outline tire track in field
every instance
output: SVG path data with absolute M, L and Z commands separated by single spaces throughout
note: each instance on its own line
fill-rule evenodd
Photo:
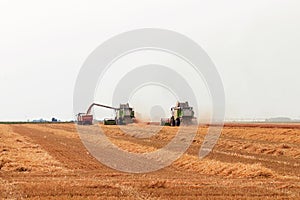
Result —
M 88 169 L 90 170 L 105 169 L 96 159 L 89 155 L 89 154 L 81 142 L 81 141 L 75 138 L 67 138 L 61 135 L 57 135 L 52 133 L 49 128 L 49 132 L 40 130 L 37 128 L 31 128 L 20 125 L 13 125 L 12 127 L 14 132 L 19 133 L 17 134 L 23 135 L 30 138 L 38 144 L 52 156 L 65 165 L 70 169 Z

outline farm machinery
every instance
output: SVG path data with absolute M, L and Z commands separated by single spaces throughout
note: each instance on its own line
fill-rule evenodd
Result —
M 104 125 L 124 125 L 132 123 L 135 117 L 134 113 L 133 108 L 130 107 L 128 103 L 124 104 L 120 104 L 120 107 L 118 108 L 113 107 L 100 104 L 96 103 L 94 103 L 90 105 L 86 113 L 81 113 L 77 114 L 77 123 L 80 125 L 92 125 L 93 123 L 94 118 L 92 114 L 91 113 L 93 107 L 96 106 L 114 110 L 116 114 L 115 118 L 113 119 L 104 119 Z
M 171 117 L 169 118 L 162 118 L 161 121 L 161 125 L 164 126 L 180 126 L 181 124 L 186 125 L 190 125 L 194 124 L 196 119 L 194 116 L 194 114 L 193 107 L 189 106 L 188 102 L 177 102 L 175 107 L 172 107 L 171 110 Z

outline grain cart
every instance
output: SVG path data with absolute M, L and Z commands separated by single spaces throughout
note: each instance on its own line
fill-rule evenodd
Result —
M 88 114 L 84 113 L 80 113 L 78 114 L 77 115 L 77 124 L 80 125 L 92 125 L 93 121 L 93 115 Z

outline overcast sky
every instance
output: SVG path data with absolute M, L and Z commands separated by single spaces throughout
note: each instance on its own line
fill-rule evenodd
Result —
M 90 53 L 103 42 L 113 36 L 129 30 L 141 28 L 162 28 L 176 31 L 185 35 L 197 42 L 208 54 L 215 64 L 223 81 L 226 97 L 226 118 L 260 118 L 282 116 L 300 118 L 300 20 L 300 0 L 247 0 L 243 1 L 235 0 L 218 1 L 214 0 L 201 1 L 197 0 L 178 1 L 170 0 L 145 1 L 141 0 L 131 1 L 73 1 L 25 1 L 1 0 L 0 5 L 0 121 L 36 119 L 56 117 L 63 120 L 73 118 L 73 93 L 75 81 L 81 66 Z

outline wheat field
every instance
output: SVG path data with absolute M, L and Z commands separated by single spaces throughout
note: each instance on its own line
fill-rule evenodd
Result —
M 0 124 L 0 199 L 7 199 L 110 199 L 247 199 L 300 199 L 300 124 L 226 124 L 220 138 L 213 151 L 204 159 L 198 159 L 198 152 L 208 128 L 204 126 L 200 126 L 191 146 L 182 157 L 166 168 L 146 174 L 133 174 L 120 172 L 105 166 L 91 156 L 82 143 L 76 128 L 75 124 Z M 140 153 L 154 151 L 164 146 L 173 138 L 177 131 L 177 127 L 163 127 L 159 133 L 149 138 L 140 139 L 127 135 L 117 126 L 106 126 L 100 125 L 112 142 L 120 148 L 130 152 Z M 135 125 L 126 127 L 134 134 Z M 158 128 L 153 125 L 148 125 L 145 129 Z

